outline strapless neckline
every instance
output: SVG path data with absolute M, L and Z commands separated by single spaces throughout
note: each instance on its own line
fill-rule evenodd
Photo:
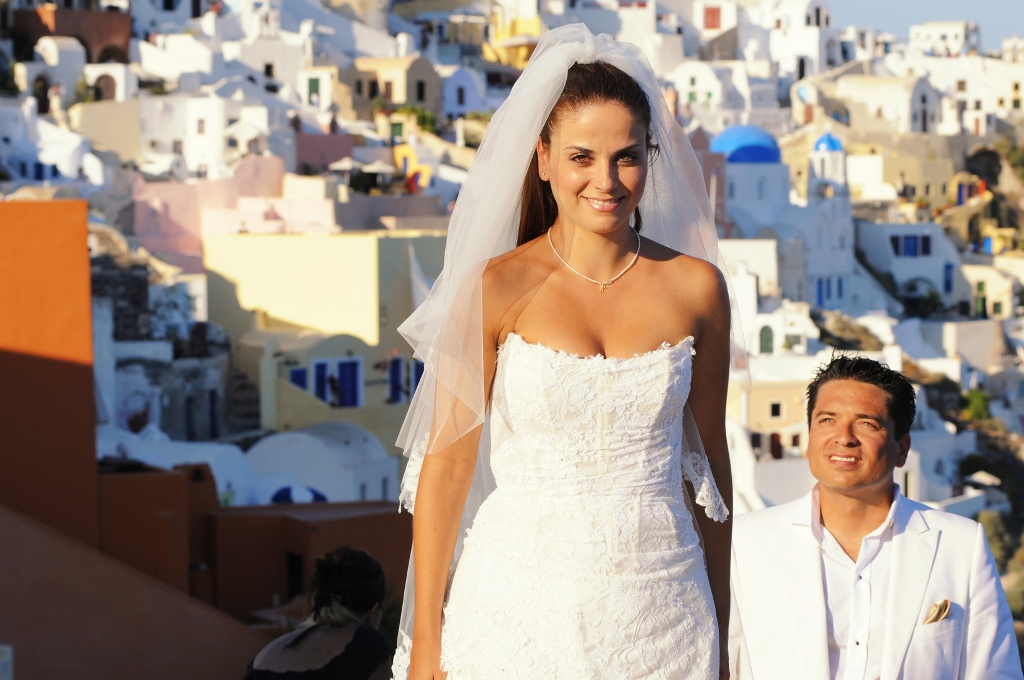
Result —
M 553 348 L 545 344 L 526 341 L 523 337 L 514 331 L 510 331 L 507 335 L 505 341 L 498 348 L 499 355 L 512 339 L 526 347 L 537 349 L 557 356 L 580 361 L 610 362 L 618 364 L 651 358 L 676 351 L 688 345 L 690 354 L 695 356 L 694 338 L 691 334 L 674 345 L 666 341 L 656 348 L 642 353 L 637 353 L 630 357 L 608 357 L 599 353 L 585 356 Z

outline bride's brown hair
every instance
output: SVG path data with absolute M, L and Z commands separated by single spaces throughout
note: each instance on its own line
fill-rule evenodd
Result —
M 551 133 L 559 118 L 567 112 L 577 111 L 587 105 L 597 102 L 619 102 L 638 120 L 644 124 L 646 131 L 646 144 L 652 164 L 657 156 L 657 145 L 653 143 L 650 129 L 651 119 L 651 106 L 646 94 L 636 81 L 621 70 L 604 61 L 585 64 L 575 63 L 567 72 L 566 83 L 541 132 L 540 139 L 546 146 L 550 145 Z M 535 150 L 523 184 L 517 245 L 521 245 L 547 232 L 557 218 L 558 210 L 549 182 L 540 180 L 538 169 L 538 156 Z M 638 206 L 633 215 L 633 228 L 639 233 L 642 226 L 642 218 Z

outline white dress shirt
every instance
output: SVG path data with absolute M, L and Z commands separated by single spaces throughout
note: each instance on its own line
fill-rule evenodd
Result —
M 894 501 L 883 524 L 863 538 L 857 561 L 850 558 L 835 538 L 821 523 L 818 486 L 814 487 L 812 498 L 811 529 L 820 549 L 827 615 L 828 654 L 831 680 L 877 680 L 881 673 L 893 529 L 895 511 L 901 497 L 899 487 L 895 486 Z

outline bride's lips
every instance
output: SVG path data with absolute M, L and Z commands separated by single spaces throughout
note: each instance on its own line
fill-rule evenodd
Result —
M 586 202 L 599 212 L 614 212 L 619 205 L 624 199 L 624 197 L 609 199 L 595 199 L 587 197 L 583 197 Z

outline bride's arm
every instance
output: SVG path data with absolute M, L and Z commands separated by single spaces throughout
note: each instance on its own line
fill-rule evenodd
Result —
M 425 455 L 419 477 L 413 521 L 413 546 L 415 570 L 415 610 L 409 676 L 409 680 L 441 680 L 447 675 L 440 670 L 442 608 L 462 513 L 474 474 L 482 426 L 478 426 L 441 450 Z M 488 278 L 485 274 L 483 292 L 484 394 L 489 395 L 496 367 L 496 340 L 498 335 L 488 299 Z M 431 439 L 452 439 L 444 433 L 431 432 Z M 452 422 L 459 419 L 457 412 L 444 427 L 453 427 Z M 445 388 L 438 384 L 438 392 Z
M 694 506 L 697 523 L 703 538 L 708 574 L 718 620 L 722 678 L 728 678 L 728 639 L 730 604 L 730 576 L 732 509 L 732 482 L 730 461 L 725 430 L 725 412 L 728 388 L 731 343 L 730 328 L 730 306 L 725 282 L 717 268 L 710 267 L 714 270 L 707 278 L 705 294 L 692 298 L 703 300 L 706 308 L 701 310 L 700 335 L 696 346 L 697 354 L 694 361 L 690 405 L 710 466 L 716 484 L 729 510 L 730 515 L 728 521 L 720 523 L 708 518 L 700 506 Z

